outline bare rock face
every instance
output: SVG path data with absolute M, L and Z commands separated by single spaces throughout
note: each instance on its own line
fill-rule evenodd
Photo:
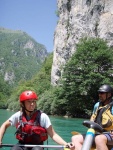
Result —
M 107 40 L 109 46 L 113 46 L 113 0 L 57 0 L 59 19 L 55 32 L 54 37 L 54 54 L 52 68 L 51 77 L 51 81 L 52 85 L 57 85 L 60 78 L 62 74 L 62 69 L 66 63 L 72 55 L 76 50 L 76 44 L 79 42 L 80 38 L 88 36 L 91 37 L 99 37 L 104 39 Z

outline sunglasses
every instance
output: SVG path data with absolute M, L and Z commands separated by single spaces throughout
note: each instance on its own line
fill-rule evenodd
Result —
M 97 92 L 100 94 L 105 94 L 107 92 Z

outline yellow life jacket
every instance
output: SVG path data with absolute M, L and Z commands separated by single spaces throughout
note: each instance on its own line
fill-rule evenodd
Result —
M 94 121 L 95 122 L 102 126 L 106 131 L 111 131 L 109 130 L 113 129 L 113 114 L 111 112 L 111 107 L 113 106 L 113 102 L 111 102 L 111 103 L 106 105 L 102 107 L 102 106 L 97 107 L 96 111 L 95 112 L 92 116 L 92 117 Z

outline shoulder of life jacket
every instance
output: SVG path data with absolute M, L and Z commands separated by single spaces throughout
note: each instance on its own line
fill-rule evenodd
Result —
M 48 139 L 48 137 L 47 130 L 45 128 L 41 127 L 39 122 L 36 119 L 38 114 L 37 112 L 32 116 L 31 120 L 27 121 L 24 115 L 22 115 L 20 122 L 17 126 L 16 137 L 19 141 L 24 142 L 26 144 L 38 144 Z
M 102 127 L 107 131 L 111 131 L 109 130 L 113 129 L 113 106 L 108 108 L 102 113 L 102 118 L 101 123 L 102 121 Z M 101 107 L 98 106 L 95 112 L 92 116 L 95 121 L 96 115 L 97 117 L 97 112 L 101 109 L 107 106 Z
M 111 111 L 112 110 L 108 109 L 104 112 L 103 111 L 102 118 L 102 126 L 105 130 L 110 131 L 112 128 L 113 130 L 113 114 L 112 116 Z

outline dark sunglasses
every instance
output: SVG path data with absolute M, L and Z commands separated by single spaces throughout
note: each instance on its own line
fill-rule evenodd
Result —
M 100 94 L 105 94 L 107 92 L 97 92 Z

